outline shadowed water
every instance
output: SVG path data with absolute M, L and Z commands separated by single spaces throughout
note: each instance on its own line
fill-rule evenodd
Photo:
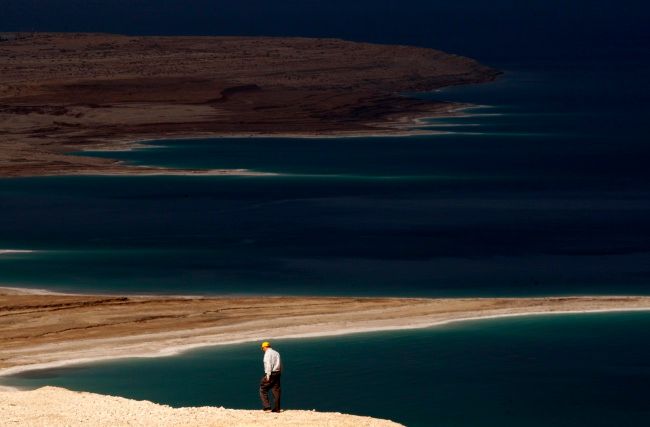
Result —
M 650 98 L 643 82 L 647 67 L 632 63 L 598 68 L 584 61 L 568 68 L 546 63 L 524 68 L 511 67 L 497 83 L 449 89 L 421 96 L 479 104 L 462 116 L 428 121 L 425 127 L 443 134 L 410 137 L 298 139 L 272 138 L 155 141 L 153 148 L 119 153 L 90 153 L 138 163 L 193 168 L 243 168 L 280 175 L 257 177 L 70 177 L 0 180 L 0 249 L 32 249 L 38 252 L 0 255 L 0 283 L 78 291 L 229 294 L 454 295 L 645 294 L 649 292 L 650 212 L 650 176 L 645 160 L 650 157 L 645 116 Z

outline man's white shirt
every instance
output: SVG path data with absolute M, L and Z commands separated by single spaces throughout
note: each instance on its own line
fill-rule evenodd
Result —
M 263 360 L 264 364 L 264 371 L 267 376 L 271 374 L 271 372 L 277 371 L 281 371 L 281 363 L 280 354 L 276 351 L 269 347 L 265 352 Z

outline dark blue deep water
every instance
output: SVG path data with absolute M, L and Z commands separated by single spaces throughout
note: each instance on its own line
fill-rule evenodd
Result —
M 427 330 L 364 334 L 322 339 L 279 340 L 274 345 L 284 357 L 283 400 L 287 408 L 345 412 L 387 418 L 412 426 L 460 427 L 493 426 L 513 427 L 580 426 L 643 426 L 650 418 L 648 396 L 650 385 L 650 313 L 542 316 L 460 323 Z M 262 358 L 257 342 L 195 351 L 173 358 L 139 359 L 27 373 L 4 381 L 15 386 L 34 387 L 46 384 L 162 402 L 173 406 L 212 405 L 240 408 L 259 408 L 257 390 Z
M 198 168 L 243 168 L 277 175 L 253 177 L 67 177 L 0 180 L 0 284 L 60 290 L 127 293 L 463 296 L 595 294 L 650 294 L 650 103 L 649 6 L 639 0 L 560 0 L 338 1 L 94 0 L 5 0 L 0 13 L 0 31 L 100 31 L 134 34 L 184 34 L 310 36 L 427 46 L 476 58 L 506 73 L 493 84 L 453 88 L 417 96 L 476 104 L 465 116 L 430 121 L 423 126 L 443 133 L 434 136 L 330 139 L 219 139 L 151 141 L 152 148 L 110 155 L 133 163 Z M 386 417 L 414 426 L 620 426 L 648 424 L 649 315 L 632 313 L 500 320 L 460 324 L 431 330 L 277 342 L 287 361 L 285 404 L 291 408 L 313 408 Z M 254 408 L 260 356 L 256 343 L 193 352 L 169 359 L 135 360 L 28 374 L 8 381 L 25 387 L 53 384 L 180 405 L 219 405 Z M 3 254 L 2 249 L 26 249 L 34 252 Z
M 91 0 L 3 0 L 0 18 L 0 31 L 69 31 L 104 32 L 141 35 L 153 34 L 306 36 L 311 37 L 333 37 L 382 43 L 410 44 L 437 48 L 486 60 L 499 60 L 553 58 L 600 58 L 606 61 L 611 58 L 638 58 L 648 54 L 650 5 L 644 0 L 530 0 L 525 2 L 514 0 L 289 0 Z

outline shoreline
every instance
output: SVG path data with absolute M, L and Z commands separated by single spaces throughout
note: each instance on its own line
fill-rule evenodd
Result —
M 382 131 L 375 129 L 366 132 L 360 131 L 344 131 L 325 133 L 285 133 L 281 132 L 253 133 L 242 132 L 203 134 L 182 134 L 177 136 L 162 134 L 158 137 L 152 136 L 145 139 L 140 138 L 105 141 L 80 147 L 73 151 L 65 151 L 61 154 L 71 160 L 77 159 L 85 153 L 93 153 L 129 152 L 139 150 L 152 150 L 158 148 L 154 145 L 148 146 L 148 142 L 154 143 L 162 141 L 182 140 L 245 139 L 253 138 L 266 139 L 284 138 L 291 139 L 332 139 L 363 138 L 404 138 L 443 135 L 450 132 L 438 130 L 426 130 L 424 121 L 430 119 L 440 119 L 457 115 L 444 113 L 440 115 L 411 116 L 403 115 L 404 120 L 412 121 L 412 125 L 404 125 L 404 129 L 413 128 L 412 130 L 400 130 L 386 129 Z M 282 173 L 258 171 L 247 169 L 206 169 L 176 168 L 152 165 L 136 165 L 129 162 L 105 157 L 82 157 L 86 159 L 101 159 L 112 163 L 87 169 L 51 170 L 31 171 L 27 174 L 3 174 L 0 167 L 0 179 L 75 176 L 135 177 L 142 176 L 228 176 L 251 177 L 274 177 L 288 175 Z M 465 105 L 456 109 L 460 111 L 474 107 Z
M 140 150 L 154 150 L 161 147 L 154 144 L 158 142 L 181 140 L 242 139 L 313 139 L 383 138 L 403 138 L 444 135 L 454 132 L 441 130 L 428 130 L 429 126 L 442 127 L 446 125 L 428 124 L 426 120 L 432 120 L 464 116 L 463 110 L 486 107 L 482 105 L 459 104 L 459 106 L 441 114 L 405 115 L 398 117 L 409 123 L 381 130 L 379 128 L 367 131 L 336 131 L 328 133 L 313 132 L 287 133 L 280 132 L 252 133 L 240 132 L 172 136 L 164 134 L 158 137 L 114 140 L 80 147 L 75 151 L 66 152 L 62 154 L 73 159 L 85 153 L 93 153 L 130 152 Z M 258 171 L 247 169 L 204 169 L 178 168 L 150 165 L 132 165 L 129 161 L 117 160 L 107 157 L 94 157 L 113 162 L 110 166 L 97 167 L 92 170 L 65 170 L 32 172 L 28 174 L 4 175 L 0 170 L 0 179 L 75 176 L 124 177 L 169 176 L 200 177 L 212 176 L 265 177 L 292 176 L 284 173 Z
M 418 98 L 408 94 L 434 91 L 446 87 L 495 81 L 502 72 L 471 59 L 428 48 L 353 42 L 336 39 L 265 37 L 179 37 L 131 36 L 89 33 L 36 33 L 3 42 L 6 57 L 0 58 L 0 120 L 7 124 L 0 146 L 0 177 L 71 175 L 137 174 L 152 173 L 145 167 L 135 167 L 113 159 L 82 156 L 80 152 L 96 148 L 108 151 L 138 146 L 138 142 L 174 138 L 259 137 L 295 137 L 299 138 L 401 136 L 432 134 L 417 127 L 422 119 L 454 115 L 470 104 Z
M 123 297 L 96 295 L 38 293 L 31 291 L 23 293 L 16 289 L 0 288 L 4 296 L 0 311 L 5 311 L 3 318 L 14 316 L 13 322 L 28 320 L 38 323 L 53 308 L 62 320 L 63 333 L 47 323 L 33 333 L 43 342 L 33 342 L 29 339 L 17 347 L 6 327 L 0 338 L 0 349 L 4 339 L 5 347 L 0 352 L 0 378 L 29 371 L 129 358 L 166 357 L 201 348 L 245 343 L 268 339 L 295 339 L 430 328 L 460 322 L 527 316 L 650 311 L 650 296 L 609 296 L 489 298 L 367 298 L 341 297 L 257 297 L 135 296 Z M 263 313 L 275 313 L 283 311 L 273 328 L 258 320 Z M 111 328 L 122 324 L 127 317 L 132 318 L 133 327 L 115 332 Z M 200 312 L 216 315 L 202 319 Z M 36 299 L 32 305 L 24 304 L 31 298 Z M 88 328 L 91 321 L 101 325 Z M 87 319 L 90 312 L 98 319 Z M 8 305 L 7 301 L 17 300 L 15 305 Z M 117 316 L 121 324 L 114 323 Z M 45 303 L 53 299 L 51 306 Z
M 397 120 L 407 122 L 384 129 L 378 128 L 366 131 L 333 131 L 324 133 L 318 132 L 227 132 L 170 135 L 166 134 L 144 138 L 128 138 L 104 141 L 79 147 L 74 151 L 65 150 L 62 155 L 68 157 L 72 160 L 77 159 L 85 153 L 129 152 L 139 150 L 152 150 L 160 147 L 153 145 L 157 142 L 180 140 L 241 139 L 257 138 L 262 139 L 336 139 L 359 138 L 402 138 L 443 135 L 450 132 L 438 130 L 427 130 L 425 120 L 461 116 L 463 110 L 474 108 L 474 105 L 460 104 L 460 106 L 438 115 L 434 113 L 423 115 L 400 115 Z M 5 175 L 0 171 L 0 179 L 69 176 L 126 176 L 130 177 L 145 176 L 226 176 L 259 177 L 284 176 L 283 173 L 257 171 L 246 169 L 204 169 L 176 168 L 152 165 L 136 165 L 129 162 L 106 157 L 93 157 L 113 163 L 96 167 L 91 170 L 54 170 L 32 171 L 28 174 Z M 383 123 L 385 127 L 390 123 Z
M 271 340 L 315 338 L 370 333 L 392 332 L 396 331 L 426 329 L 458 323 L 518 317 L 527 317 L 565 315 L 641 312 L 650 312 L 650 307 L 646 308 L 619 308 L 576 311 L 546 311 L 489 315 L 443 320 L 430 323 L 420 323 L 405 325 L 370 328 L 357 328 L 343 329 L 326 332 L 319 332 L 289 335 L 267 336 Z M 2 377 L 6 377 L 32 371 L 46 370 L 120 360 L 121 359 L 144 359 L 176 356 L 193 350 L 249 343 L 258 341 L 264 338 L 246 338 L 217 343 L 208 342 L 175 346 L 161 349 L 151 353 L 120 354 L 90 358 L 71 359 L 64 361 L 22 366 L 0 369 L 0 389 L 20 391 L 27 389 L 2 385 Z
M 450 133 L 445 131 L 427 129 L 427 121 L 440 119 L 460 117 L 470 117 L 474 115 L 465 111 L 480 108 L 490 108 L 491 105 L 462 103 L 449 104 L 446 111 L 414 114 L 405 113 L 394 115 L 395 121 L 380 124 L 393 126 L 386 128 L 377 128 L 365 130 L 334 130 L 327 132 L 286 132 L 278 131 L 256 132 L 217 132 L 209 134 L 181 134 L 177 136 L 164 134 L 147 138 L 120 138 L 94 144 L 80 148 L 79 153 L 88 152 L 98 152 L 105 153 L 155 149 L 164 147 L 154 145 L 158 142 L 185 140 L 234 139 L 249 139 L 253 138 L 266 139 L 326 139 L 369 138 L 388 138 L 393 137 L 400 138 L 441 135 Z M 148 168 L 153 166 L 142 166 Z

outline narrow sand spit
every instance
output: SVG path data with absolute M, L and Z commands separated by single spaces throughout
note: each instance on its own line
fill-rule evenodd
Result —
M 240 427 L 265 425 L 295 427 L 321 426 L 362 427 L 396 427 L 401 425 L 391 421 L 360 416 L 299 410 L 290 410 L 278 414 L 259 411 L 226 409 L 221 407 L 197 407 L 175 408 L 146 401 L 137 401 L 123 398 L 84 392 L 75 392 L 55 387 L 45 387 L 32 391 L 0 391 L 0 426 L 91 426 L 95 427 L 138 426 L 235 426 Z
M 428 327 L 463 320 L 526 315 L 615 311 L 650 310 L 650 297 L 630 296 L 515 298 L 449 298 L 445 299 L 407 298 L 277 297 L 186 297 L 38 294 L 21 293 L 14 289 L 0 288 L 0 376 L 24 371 L 115 358 L 164 356 L 199 347 L 275 339 L 337 335 L 371 331 L 382 331 Z

